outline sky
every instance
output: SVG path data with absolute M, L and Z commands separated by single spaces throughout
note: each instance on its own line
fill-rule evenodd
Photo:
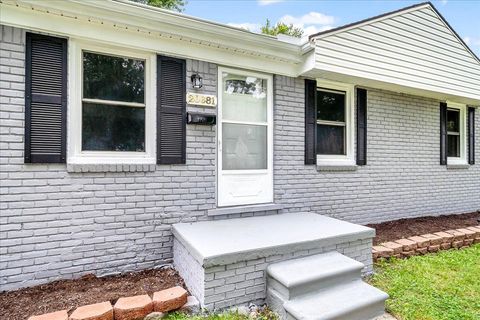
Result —
M 422 2 L 423 1 L 388 0 L 378 1 L 332 0 L 188 0 L 184 13 L 194 16 L 247 29 L 257 32 L 267 18 L 274 23 L 280 21 L 301 27 L 305 30 L 305 34 L 310 34 L 350 23 Z M 433 0 L 432 2 L 452 27 L 474 52 L 480 57 L 480 0 Z

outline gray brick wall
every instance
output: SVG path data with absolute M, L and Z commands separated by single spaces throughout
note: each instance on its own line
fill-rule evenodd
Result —
M 477 164 L 466 169 L 451 169 L 439 165 L 439 101 L 432 99 L 373 89 L 368 89 L 368 126 L 367 133 L 368 145 L 367 166 L 359 166 L 356 171 L 317 171 L 316 166 L 304 166 L 304 87 L 303 80 L 276 75 L 275 80 L 274 145 L 274 172 L 275 202 L 283 204 L 286 211 L 313 211 L 333 217 L 361 224 L 421 216 L 472 212 L 480 209 L 480 108 L 476 113 L 476 154 Z
M 207 218 L 206 210 L 215 208 L 215 126 L 187 125 L 187 165 L 137 166 L 79 166 L 53 165 L 23 164 L 24 122 L 24 81 L 25 31 L 1 25 L 0 34 L 0 77 L 1 93 L 0 126 L 1 206 L 0 229 L 0 290 L 7 290 L 46 282 L 61 278 L 69 278 L 92 272 L 99 275 L 148 268 L 171 262 L 173 241 L 170 229 L 172 223 L 194 221 Z M 204 85 L 200 92 L 216 94 L 217 66 L 209 63 L 187 60 L 187 76 L 194 72 L 202 74 Z M 212 109 L 188 106 L 188 111 L 216 112 Z
M 363 274 L 372 273 L 371 239 L 365 239 L 335 244 L 311 250 L 301 250 L 284 254 L 268 255 L 253 260 L 241 261 L 231 264 L 203 268 L 194 258 L 190 256 L 187 249 L 178 241 L 174 240 L 175 267 L 184 279 L 190 291 L 194 293 L 203 306 L 211 310 L 243 305 L 253 302 L 259 305 L 265 303 L 266 295 L 266 270 L 269 264 L 332 251 L 336 251 L 343 254 L 364 264 Z
M 173 248 L 174 263 L 174 267 L 179 273 L 185 281 L 187 285 L 189 292 L 193 295 L 200 301 L 204 302 L 205 282 L 205 274 L 204 270 L 202 266 L 178 240 L 179 239 L 174 239 Z
M 1 25 L 0 32 L 0 157 L 0 285 L 2 291 L 63 278 L 69 278 L 92 272 L 99 275 L 153 267 L 171 261 L 173 242 L 170 227 L 172 223 L 211 219 L 205 211 L 215 207 L 215 126 L 187 126 L 187 164 L 167 166 L 80 166 L 23 164 L 24 120 L 24 63 L 25 31 Z M 312 166 L 303 166 L 303 80 L 276 76 L 275 87 L 275 139 L 274 143 L 275 201 L 285 206 L 285 211 L 311 211 L 355 222 L 363 223 L 430 214 L 458 213 L 480 209 L 480 164 L 465 170 L 450 170 L 438 165 L 438 101 L 377 90 L 369 90 L 369 165 L 354 172 L 319 172 Z M 217 66 L 210 63 L 187 60 L 187 73 L 199 72 L 205 80 L 201 93 L 216 93 Z M 477 140 L 477 162 L 480 157 L 480 116 L 478 111 L 476 124 Z M 216 112 L 212 109 L 188 106 L 188 110 Z

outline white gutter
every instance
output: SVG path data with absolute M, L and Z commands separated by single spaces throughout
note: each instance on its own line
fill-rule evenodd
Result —
M 297 45 L 281 41 L 274 37 L 267 35 L 255 33 L 242 29 L 158 8 L 124 0 L 65 0 L 59 1 L 37 0 L 1 0 L 0 3 L 32 8 L 46 12 L 57 13 L 62 15 L 80 17 L 91 20 L 110 21 L 117 25 L 132 29 L 139 28 L 152 32 L 166 34 L 172 37 L 184 39 L 190 39 L 195 42 L 201 42 L 214 47 L 228 48 L 240 54 L 244 53 L 295 64 L 301 63 L 301 48 Z

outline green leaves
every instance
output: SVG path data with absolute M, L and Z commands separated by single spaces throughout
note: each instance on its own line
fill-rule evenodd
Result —
M 187 0 L 132 0 L 132 1 L 157 7 L 164 9 L 176 11 L 181 12 L 184 10 L 184 6 L 187 4 Z
M 283 34 L 299 38 L 303 35 L 304 31 L 300 28 L 296 27 L 295 28 L 293 24 L 288 25 L 282 22 L 277 22 L 277 24 L 275 25 L 271 25 L 270 21 L 268 18 L 265 25 L 261 27 L 261 32 L 264 34 L 275 36 L 279 34 Z

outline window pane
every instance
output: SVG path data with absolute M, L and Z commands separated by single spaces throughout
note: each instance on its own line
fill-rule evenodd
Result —
M 141 152 L 145 151 L 145 109 L 136 107 L 117 106 L 83 103 L 82 116 L 82 150 L 97 151 L 134 151 Z
M 224 120 L 259 122 L 267 122 L 267 80 L 259 78 L 223 73 L 223 79 L 222 108 L 222 116 Z
M 341 126 L 323 125 L 317 125 L 317 153 L 320 154 L 345 155 L 345 127 Z
M 460 157 L 460 136 L 458 135 L 448 135 L 447 144 L 448 142 L 447 149 L 447 153 L 448 157 Z
M 144 85 L 145 61 L 128 58 L 117 57 L 85 52 L 83 54 L 83 98 L 110 100 L 128 102 L 144 103 Z
M 345 93 L 340 93 L 330 92 L 318 90 L 317 93 L 317 120 L 323 120 L 345 122 Z
M 447 110 L 447 131 L 452 132 L 459 132 L 460 130 L 460 112 L 457 110 Z
M 223 170 L 267 169 L 267 126 L 255 125 L 234 124 L 224 123 L 222 128 L 223 148 L 222 152 Z

